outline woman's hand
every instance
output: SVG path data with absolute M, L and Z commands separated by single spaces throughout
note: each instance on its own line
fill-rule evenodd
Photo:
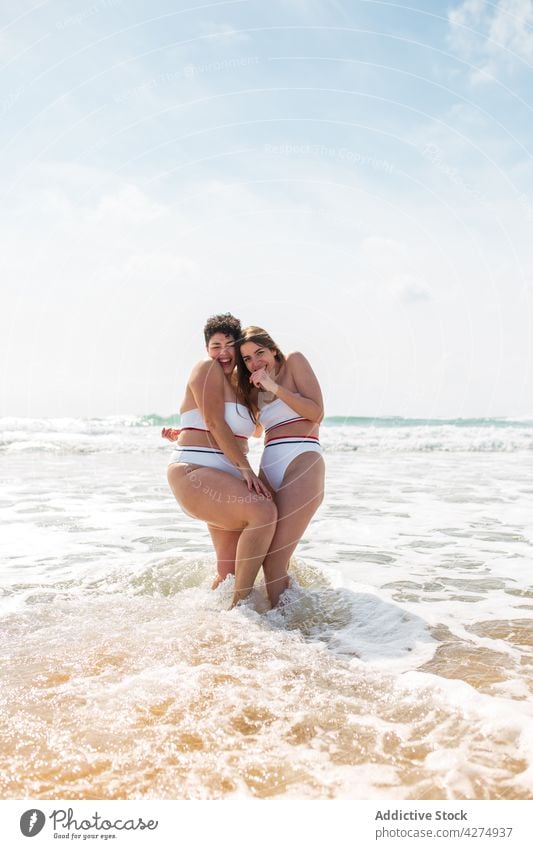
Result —
M 251 468 L 247 467 L 242 467 L 239 469 L 250 492 L 254 492 L 260 496 L 264 496 L 271 500 L 272 497 L 271 492 L 267 487 L 255 474 Z
M 277 393 L 278 385 L 269 374 L 265 368 L 263 368 L 251 373 L 249 380 L 255 387 L 274 394 L 275 396 Z
M 180 431 L 179 429 L 169 428 L 163 428 L 161 432 L 161 437 L 167 439 L 172 442 L 177 441 Z

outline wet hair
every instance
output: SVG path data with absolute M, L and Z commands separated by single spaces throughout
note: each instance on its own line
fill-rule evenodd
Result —
M 241 337 L 242 330 L 240 321 L 230 313 L 226 313 L 212 316 L 207 320 L 203 330 L 206 347 L 214 333 L 222 333 L 231 336 L 236 341 Z
M 268 333 L 263 328 L 256 326 L 249 326 L 243 330 L 241 335 L 237 342 L 237 373 L 238 387 L 246 405 L 253 416 L 253 411 L 251 399 L 252 392 L 254 388 L 249 379 L 250 372 L 244 362 L 241 352 L 242 345 L 248 342 L 253 342 L 262 347 L 268 349 L 272 352 L 277 363 L 281 366 L 285 362 L 286 358 L 279 347 Z

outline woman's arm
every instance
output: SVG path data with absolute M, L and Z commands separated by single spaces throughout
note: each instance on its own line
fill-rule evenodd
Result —
M 240 471 L 249 490 L 270 498 L 270 492 L 253 471 L 235 436 L 225 420 L 224 382 L 225 378 L 222 368 L 216 361 L 201 362 L 193 371 L 189 384 L 197 405 L 205 422 L 207 428 L 224 454 Z
M 251 468 L 235 436 L 225 420 L 224 382 L 225 378 L 221 367 L 216 361 L 212 360 L 208 362 L 202 362 L 194 369 L 189 383 L 197 405 L 205 422 L 207 428 L 214 437 L 219 447 L 233 464 L 239 468 Z
M 294 352 L 287 356 L 286 365 L 292 376 L 298 392 L 293 392 L 280 385 L 267 375 L 267 379 L 261 378 L 259 382 L 264 389 L 273 393 L 287 404 L 300 416 L 314 423 L 320 423 L 324 416 L 323 399 L 319 383 L 307 359 L 300 352 Z M 260 372 L 255 373 L 259 378 Z

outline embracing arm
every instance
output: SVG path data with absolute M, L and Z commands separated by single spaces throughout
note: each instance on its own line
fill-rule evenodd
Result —
M 299 394 L 293 392 L 278 384 L 271 391 L 288 405 L 300 416 L 314 423 L 320 424 L 324 416 L 323 399 L 319 383 L 309 363 L 302 353 L 296 352 L 287 356 L 287 365 L 291 373 Z
M 224 381 L 225 377 L 221 367 L 218 363 L 213 361 L 200 363 L 193 372 L 189 384 L 198 407 L 204 419 L 207 428 L 212 434 L 217 444 L 227 458 L 231 462 L 238 468 L 249 491 L 254 491 L 259 495 L 270 499 L 271 495 L 268 488 L 253 471 L 235 436 L 225 420 Z
M 217 444 L 231 462 L 239 469 L 251 469 L 237 439 L 225 420 L 224 382 L 225 378 L 221 367 L 216 361 L 212 360 L 208 362 L 201 362 L 194 369 L 190 381 L 190 386 L 197 405 L 203 417 L 207 428 L 216 440 Z

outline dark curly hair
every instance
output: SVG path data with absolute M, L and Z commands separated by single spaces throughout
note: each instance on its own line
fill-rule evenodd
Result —
M 231 336 L 236 341 L 241 337 L 242 330 L 240 321 L 230 313 L 226 313 L 212 316 L 208 319 L 204 327 L 204 336 L 206 347 L 214 334 L 219 332 Z

